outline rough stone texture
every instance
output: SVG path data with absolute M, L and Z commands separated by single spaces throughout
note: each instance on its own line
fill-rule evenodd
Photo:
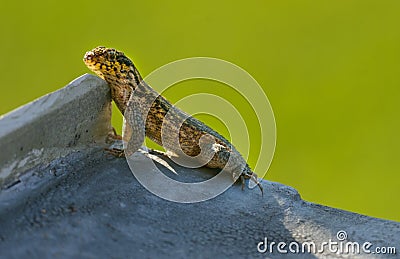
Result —
M 343 230 L 347 232 L 347 242 L 372 243 L 371 250 L 378 246 L 392 246 L 399 250 L 400 238 L 400 223 L 368 217 L 303 201 L 294 188 L 267 181 L 262 182 L 266 193 L 263 198 L 257 189 L 241 191 L 241 185 L 235 185 L 219 196 L 206 202 L 187 204 L 169 202 L 155 196 L 141 186 L 131 173 L 125 159 L 115 158 L 106 153 L 95 143 L 93 135 L 84 134 L 79 138 L 80 144 L 65 147 L 65 156 L 54 159 L 50 162 L 38 163 L 18 176 L 20 180 L 0 191 L 0 258 L 69 258 L 73 257 L 86 258 L 212 258 L 221 257 L 244 258 L 276 258 L 288 256 L 279 253 L 275 244 L 272 254 L 268 252 L 262 254 L 257 251 L 257 245 L 266 238 L 270 242 L 297 242 L 300 246 L 306 242 L 313 242 L 317 245 L 330 240 L 337 242 L 336 232 Z M 77 110 L 59 110 L 57 114 L 81 114 L 81 118 L 74 123 L 68 119 L 57 122 L 69 121 L 64 125 L 52 125 L 63 129 L 65 139 L 74 139 L 79 122 L 85 123 L 92 115 L 80 110 L 82 105 L 75 105 L 73 100 L 65 105 Z M 210 169 L 190 169 L 174 166 L 182 181 L 190 182 L 208 179 L 217 172 Z M 378 257 L 374 255 L 335 254 L 326 247 L 324 253 L 308 254 L 290 254 L 289 257 L 306 258 Z M 68 94 L 74 95 L 73 91 L 79 91 L 92 81 L 100 90 L 104 86 L 102 81 L 86 75 L 77 85 L 69 90 Z M 108 92 L 98 95 L 99 100 L 97 116 L 108 116 Z M 7 144 L 0 136 L 1 151 L 5 144 L 19 146 L 20 139 L 7 134 Z M 42 128 L 48 123 L 44 119 L 38 122 L 28 120 L 28 113 L 25 118 L 30 125 Z M 30 146 L 24 145 L 26 150 L 43 148 L 33 139 Z M 40 138 L 41 130 L 35 130 L 35 135 L 30 138 Z M 85 103 L 84 99 L 94 96 L 78 97 L 77 102 Z M 46 142 L 42 145 L 46 150 L 50 145 Z M 50 142 L 58 142 L 53 139 L 45 139 Z M 18 118 L 23 121 L 24 115 Z M 1 129 L 4 123 L 0 120 Z
M 7 258 L 44 257 L 131 258 L 162 258 L 166 257 L 189 258 L 214 258 L 218 256 L 239 258 L 254 257 L 261 258 L 267 256 L 280 257 L 280 253 L 270 254 L 260 254 L 257 250 L 257 244 L 266 237 L 271 242 L 313 242 L 320 244 L 325 241 L 337 241 L 336 236 L 337 231 L 344 230 L 348 233 L 348 240 L 361 243 L 368 241 L 375 246 L 398 246 L 400 239 L 400 223 L 372 218 L 303 201 L 295 190 L 287 186 L 267 181 L 263 182 L 266 192 L 263 198 L 257 189 L 241 191 L 241 185 L 235 185 L 223 194 L 209 201 L 193 204 L 182 204 L 165 201 L 150 193 L 139 184 L 130 171 L 125 159 L 114 158 L 101 151 L 89 154 L 75 153 L 66 158 L 55 161 L 48 167 L 34 169 L 29 172 L 30 176 L 13 187 L 3 191 L 0 197 L 0 253 Z M 205 179 L 211 176 L 214 171 L 210 169 L 193 170 L 175 166 L 176 171 L 187 181 Z M 300 257 L 311 258 L 315 255 L 304 254 Z M 332 257 L 341 257 L 334 254 L 328 254 Z
M 92 75 L 86 74 L 76 79 L 64 88 L 44 96 L 5 115 L 0 118 L 0 169 L 0 188 L 14 183 L 23 172 L 36 165 L 45 163 L 88 145 L 94 146 L 104 144 L 105 135 L 110 131 L 111 110 L 109 88 L 105 82 L 99 78 Z

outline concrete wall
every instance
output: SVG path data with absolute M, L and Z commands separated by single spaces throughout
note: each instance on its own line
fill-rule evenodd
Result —
M 40 164 L 47 163 L 57 158 L 88 146 L 103 145 L 105 137 L 110 129 L 111 110 L 109 89 L 106 83 L 98 77 L 86 74 L 76 79 L 62 89 L 44 96 L 5 115 L 0 118 L 0 164 L 0 186 L 12 184 L 26 170 Z
M 102 79 L 89 75 L 84 75 L 65 87 L 24 106 L 2 117 L 0 123 L 0 258 L 48 257 L 69 258 L 73 257 L 96 258 L 208 258 L 212 257 L 247 258 L 278 258 L 282 257 L 307 258 L 377 258 L 377 254 L 338 253 L 326 247 L 322 253 L 291 253 L 286 245 L 287 255 L 277 249 L 277 243 L 306 245 L 312 242 L 319 247 L 326 242 L 372 244 L 367 248 L 373 251 L 378 247 L 393 247 L 400 253 L 400 223 L 373 218 L 304 201 L 296 190 L 288 186 L 267 181 L 262 182 L 266 193 L 263 198 L 257 189 L 241 191 L 241 185 L 234 185 L 221 195 L 205 202 L 190 204 L 168 202 L 147 191 L 133 176 L 125 160 L 111 156 L 104 151 L 106 136 L 110 129 L 110 97 L 108 87 Z M 167 161 L 184 181 L 201 181 L 212 177 L 216 172 L 211 169 L 188 169 L 175 165 L 161 154 L 160 159 Z M 272 254 L 265 246 L 266 237 L 269 248 L 275 242 Z M 397 255 L 387 255 L 393 259 Z

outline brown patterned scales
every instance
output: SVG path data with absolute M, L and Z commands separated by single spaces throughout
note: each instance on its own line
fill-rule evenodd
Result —
M 112 98 L 125 118 L 125 125 L 124 138 L 127 137 L 127 147 L 124 151 L 130 154 L 138 150 L 144 141 L 145 135 L 166 149 L 168 153 L 178 157 L 186 157 L 190 165 L 195 165 L 197 160 L 198 165 L 204 165 L 211 168 L 217 168 L 226 170 L 232 174 L 234 181 L 241 177 L 243 185 L 245 178 L 250 179 L 258 186 L 263 194 L 263 189 L 257 178 L 241 155 L 228 140 L 200 121 L 192 117 L 174 106 L 143 81 L 141 76 L 131 60 L 121 52 L 111 48 L 98 47 L 84 54 L 84 62 L 89 68 L 109 84 Z

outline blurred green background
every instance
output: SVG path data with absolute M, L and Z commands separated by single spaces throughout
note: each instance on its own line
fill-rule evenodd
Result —
M 103 45 L 118 48 L 130 56 L 144 76 L 164 64 L 179 59 L 196 56 L 206 56 L 220 58 L 234 63 L 248 71 L 260 84 L 268 96 L 274 110 L 277 124 L 277 145 L 274 159 L 266 178 L 295 187 L 306 200 L 377 217 L 400 221 L 400 161 L 400 119 L 400 1 L 337 0 L 333 1 L 200 1 L 193 2 L 185 1 L 42 1 L 3 1 L 0 8 L 1 46 L 2 54 L 0 65 L 1 77 L 0 114 L 6 113 L 38 97 L 62 87 L 75 78 L 89 71 L 82 62 L 83 53 L 96 46 Z M 193 80 L 171 89 L 165 95 L 174 102 L 188 93 L 216 90 L 217 86 L 201 88 L 196 86 L 214 84 L 205 80 Z M 226 134 L 226 128 L 218 121 L 202 114 L 201 118 Z M 251 157 L 257 155 L 259 133 L 250 138 L 252 145 Z M 113 122 L 119 129 L 121 117 L 114 116 Z M 222 92 L 228 100 L 233 93 L 229 91 Z M 254 166 L 255 161 L 250 159 L 250 164 Z

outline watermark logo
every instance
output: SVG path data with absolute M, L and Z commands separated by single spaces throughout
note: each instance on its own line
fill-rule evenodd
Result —
M 347 239 L 347 235 L 346 231 L 342 230 L 339 230 L 336 235 L 336 237 L 339 241 L 343 241 Z
M 336 240 L 330 239 L 319 244 L 317 244 L 314 242 L 288 242 L 290 243 L 282 242 L 278 242 L 270 241 L 266 236 L 263 241 L 262 241 L 257 244 L 257 251 L 260 253 L 279 253 L 283 254 L 292 253 L 292 254 L 309 253 L 313 254 L 332 253 L 342 255 L 371 254 L 396 254 L 396 247 L 392 246 L 375 246 L 370 242 L 365 242 L 361 243 L 353 241 L 348 241 L 348 237 L 347 232 L 343 230 L 339 230 L 336 234 Z
M 147 91 L 135 91 L 131 97 L 129 108 L 125 111 L 123 132 L 124 148 L 129 167 L 134 175 L 145 188 L 154 194 L 166 200 L 182 203 L 191 203 L 204 201 L 217 196 L 229 188 L 240 175 L 246 163 L 250 148 L 250 141 L 241 146 L 242 156 L 230 155 L 225 167 L 215 176 L 205 181 L 193 183 L 180 182 L 165 175 L 158 168 L 155 161 L 146 156 L 145 152 L 135 152 L 144 140 L 146 120 L 150 111 L 154 108 L 154 103 L 159 96 L 170 87 L 182 81 L 193 79 L 200 79 L 213 80 L 224 84 L 240 94 L 251 107 L 257 119 L 257 123 L 261 138 L 261 147 L 254 170 L 260 178 L 265 175 L 271 163 L 275 149 L 276 135 L 276 128 L 273 112 L 268 99 L 262 88 L 251 75 L 241 68 L 229 62 L 215 58 L 195 57 L 176 61 L 163 66 L 148 75 L 141 86 Z M 249 129 L 237 108 L 222 96 L 206 93 L 199 93 L 184 98 L 175 104 L 180 106 L 187 114 L 177 113 L 174 106 L 170 107 L 168 113 L 164 115 L 163 123 L 160 128 L 162 144 L 167 150 L 172 150 L 170 158 L 176 163 L 184 167 L 195 168 L 206 165 L 212 159 L 214 154 L 208 151 L 218 152 L 220 147 L 213 137 L 208 134 L 199 139 L 200 154 L 195 157 L 186 155 L 180 144 L 180 127 L 186 122 L 190 115 L 197 114 L 206 114 L 218 118 L 225 125 L 229 132 L 232 144 L 239 140 L 249 139 Z M 255 188 L 255 183 L 249 180 L 249 188 Z M 152 92 L 147 85 L 157 90 Z M 188 108 L 182 107 L 189 103 Z M 196 102 L 200 105 L 192 105 Z

